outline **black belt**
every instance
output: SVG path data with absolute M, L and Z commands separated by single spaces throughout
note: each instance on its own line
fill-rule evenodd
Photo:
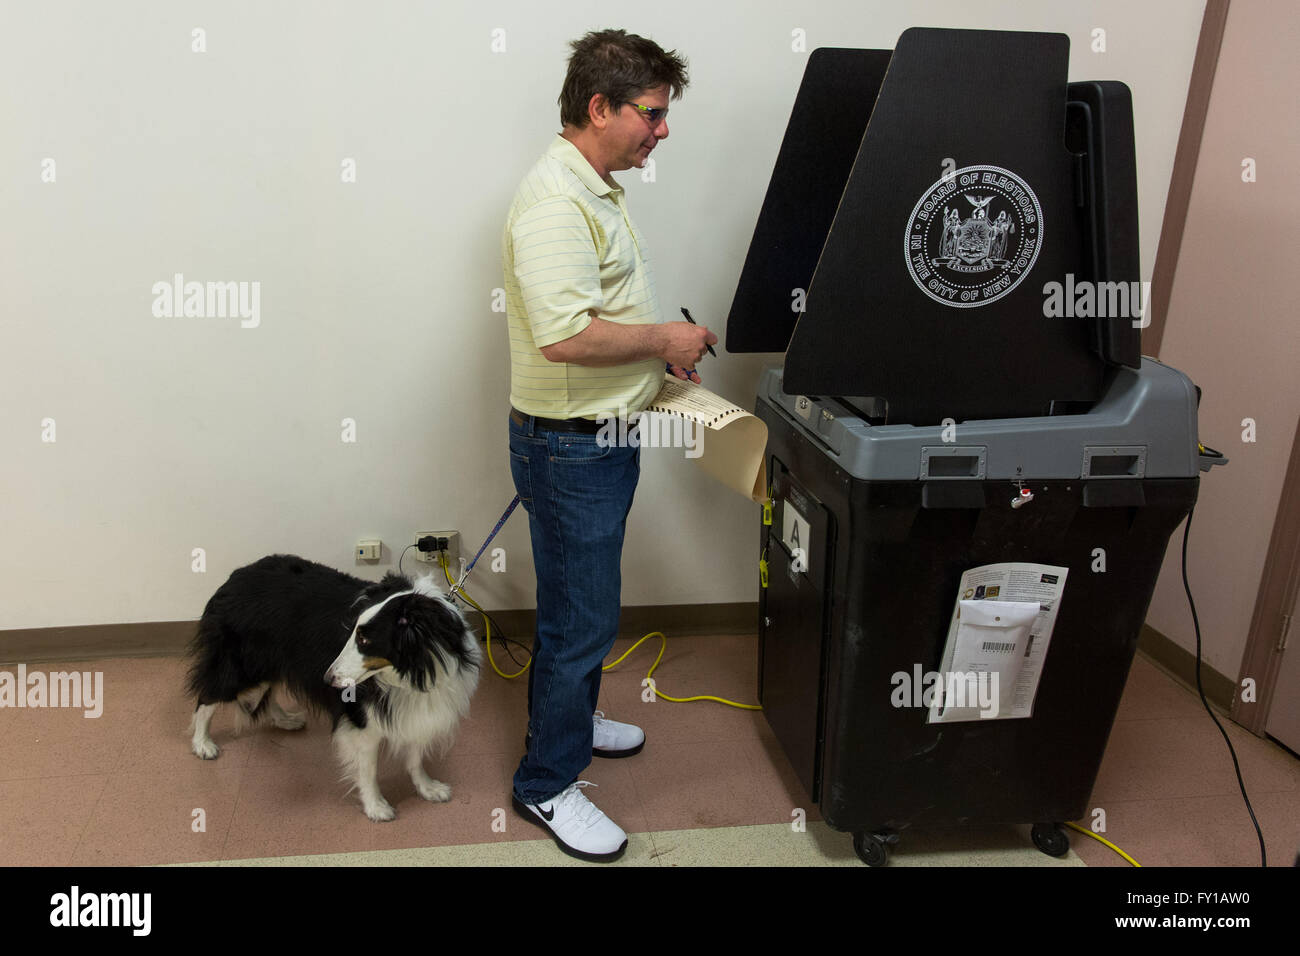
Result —
M 565 419 L 561 420 L 527 415 L 511 407 L 511 418 L 516 424 L 525 425 L 530 417 L 533 421 L 535 429 L 539 431 L 552 431 L 587 434 L 597 434 L 604 426 L 604 422 L 599 420 L 576 418 Z

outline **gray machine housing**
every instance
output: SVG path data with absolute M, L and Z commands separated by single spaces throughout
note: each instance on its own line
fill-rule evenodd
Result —
M 856 479 L 879 481 L 952 479 L 1165 478 L 1194 478 L 1198 473 L 1196 388 L 1186 374 L 1145 356 L 1139 369 L 1117 368 L 1103 398 L 1086 414 L 956 422 L 929 426 L 871 424 L 849 406 L 862 403 L 833 397 L 789 395 L 783 391 L 783 370 L 777 366 L 763 371 L 758 394 L 783 411 L 829 451 L 843 470 Z

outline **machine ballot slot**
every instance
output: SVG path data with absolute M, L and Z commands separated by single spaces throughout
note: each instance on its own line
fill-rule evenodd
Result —
M 1141 478 L 1145 476 L 1146 446 L 1085 446 L 1082 473 L 1082 478 Z
M 944 478 L 960 479 L 965 478 L 983 480 L 986 475 L 986 462 L 987 448 L 983 446 L 923 446 L 921 450 L 920 475 L 921 479 Z

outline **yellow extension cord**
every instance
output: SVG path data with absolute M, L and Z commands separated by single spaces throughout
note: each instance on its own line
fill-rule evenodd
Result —
M 602 671 L 608 671 L 620 663 L 645 641 L 656 636 L 661 639 L 661 651 L 645 677 L 657 696 L 671 702 L 689 702 L 703 700 L 710 700 L 741 709 L 752 710 L 762 710 L 761 705 L 748 705 L 709 695 L 704 695 L 688 698 L 673 698 L 661 693 L 650 678 L 659 665 L 666 650 L 666 636 L 661 632 L 655 631 L 644 636 L 615 661 L 602 667 Z M 514 675 L 505 674 L 497 666 L 491 652 L 491 625 L 486 612 L 461 588 L 457 593 L 469 604 L 482 614 L 485 628 L 488 660 L 493 670 L 504 679 L 514 679 L 523 675 L 531 664 L 531 659 Z M 1113 850 L 1135 867 L 1142 867 L 1136 860 L 1113 843 L 1072 822 L 1066 821 L 1065 825 L 1102 843 Z M 440 552 L 440 563 L 449 584 L 454 588 L 444 552 Z
M 1112 849 L 1126 860 L 1134 867 L 1140 868 L 1141 864 L 1128 854 L 1113 843 L 1099 836 L 1091 831 L 1072 822 L 1066 821 L 1065 825 L 1077 831 L 1095 839 Z
M 687 698 L 674 698 L 660 692 L 651 678 L 654 672 L 659 665 L 666 650 L 666 636 L 661 632 L 655 631 L 644 636 L 616 660 L 602 667 L 602 671 L 608 671 L 620 663 L 647 639 L 657 636 L 662 640 L 659 654 L 645 677 L 656 696 L 671 702 L 688 702 L 704 700 L 710 700 L 741 709 L 752 710 L 762 710 L 761 705 L 744 704 L 709 695 L 703 695 Z M 524 674 L 531 664 L 531 658 L 516 674 L 506 674 L 497 667 L 491 651 L 491 628 L 490 621 L 486 613 L 465 591 L 463 587 L 455 592 L 483 615 L 487 644 L 487 658 L 493 670 L 501 677 L 507 679 L 514 679 Z M 455 588 L 455 582 L 451 579 L 445 552 L 440 552 L 439 560 L 449 585 Z

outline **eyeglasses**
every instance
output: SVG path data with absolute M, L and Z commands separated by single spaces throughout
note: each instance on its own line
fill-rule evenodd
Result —
M 657 127 L 666 117 L 669 111 L 669 108 L 653 108 L 634 103 L 628 103 L 635 109 L 644 116 L 653 128 Z

